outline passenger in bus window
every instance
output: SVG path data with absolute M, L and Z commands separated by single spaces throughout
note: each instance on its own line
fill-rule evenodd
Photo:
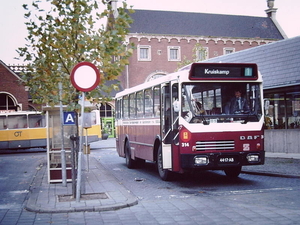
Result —
M 202 104 L 200 102 L 196 101 L 195 104 L 195 113 L 199 115 L 205 115 L 206 113 L 206 112 L 202 106 Z
M 155 111 L 155 117 L 159 117 L 160 115 L 160 106 L 158 105 L 156 105 L 154 109 Z
M 41 120 L 39 120 L 35 123 L 35 127 L 41 127 Z
M 232 114 L 249 113 L 250 111 L 249 105 L 246 98 L 242 97 L 242 91 L 240 90 L 236 90 L 235 93 L 235 97 L 232 98 L 230 102 L 230 113 Z
M 186 97 L 183 96 L 182 98 L 181 111 L 181 115 L 187 122 L 191 122 L 190 121 L 192 118 L 192 112 L 191 112 L 189 107 L 188 106 L 187 102 Z
M 174 112 L 179 112 L 180 110 L 180 104 L 178 100 L 179 99 L 175 99 L 174 103 L 173 101 Z

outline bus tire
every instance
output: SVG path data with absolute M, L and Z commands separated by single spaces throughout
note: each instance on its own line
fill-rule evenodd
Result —
M 138 168 L 142 168 L 146 165 L 144 164 L 146 163 L 144 159 L 136 158 L 135 161 L 135 166 Z
M 224 169 L 224 171 L 226 175 L 227 176 L 233 178 L 234 178 L 238 177 L 241 172 L 241 168 L 243 167 L 240 166 L 238 167 L 232 167 Z
M 157 156 L 157 168 L 160 178 L 165 181 L 169 181 L 171 178 L 171 174 L 172 172 L 168 170 L 164 169 L 163 168 L 162 151 L 162 149 L 161 144 L 158 149 Z
M 131 157 L 131 150 L 128 142 L 126 142 L 125 148 L 125 152 L 126 164 L 127 168 L 132 169 L 135 167 L 135 162 Z

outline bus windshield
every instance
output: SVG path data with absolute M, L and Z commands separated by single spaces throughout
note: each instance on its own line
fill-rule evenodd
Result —
M 259 121 L 262 116 L 262 111 L 260 99 L 260 86 L 256 83 L 238 83 L 230 82 L 232 83 L 224 82 L 204 82 L 200 83 L 182 83 L 182 99 L 181 116 L 190 123 L 202 123 L 207 125 L 211 123 L 216 123 L 239 122 L 243 123 Z

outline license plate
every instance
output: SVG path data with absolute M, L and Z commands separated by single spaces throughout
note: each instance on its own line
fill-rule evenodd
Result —
M 220 157 L 219 160 L 220 163 L 235 163 L 235 158 L 233 157 Z

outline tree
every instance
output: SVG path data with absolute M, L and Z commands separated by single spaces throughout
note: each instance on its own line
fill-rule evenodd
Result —
M 24 5 L 27 30 L 28 30 L 27 45 L 18 49 L 19 55 L 25 62 L 29 62 L 28 66 L 28 70 L 22 77 L 29 88 L 34 102 L 55 105 L 59 103 L 58 84 L 61 81 L 63 88 L 62 102 L 74 110 L 79 109 L 78 100 L 78 92 L 71 84 L 69 76 L 73 67 L 78 63 L 84 61 L 89 61 L 96 65 L 101 72 L 101 81 L 99 87 L 90 92 L 86 93 L 86 97 L 90 99 L 107 99 L 109 93 L 102 95 L 103 91 L 108 92 L 112 89 L 117 89 L 116 85 L 108 87 L 103 86 L 107 80 L 115 80 L 121 73 L 125 65 L 129 63 L 128 59 L 131 55 L 133 50 L 133 45 L 125 45 L 125 37 L 132 19 L 129 15 L 134 10 L 128 9 L 126 3 L 122 1 L 122 7 L 118 7 L 118 18 L 113 17 L 113 10 L 109 0 L 101 0 L 101 2 L 94 0 L 47 0 L 43 2 L 39 0 L 34 0 L 32 6 Z M 98 12 L 102 6 L 103 8 L 102 12 Z M 49 8 L 47 11 L 43 7 Z M 106 27 L 104 24 L 104 19 L 106 22 Z
M 190 61 L 184 54 L 183 60 L 177 64 L 177 68 L 176 71 L 177 71 L 181 68 L 190 64 L 205 60 L 207 55 L 206 49 L 202 47 L 202 45 L 198 43 L 194 45 L 193 52 L 192 58 Z

